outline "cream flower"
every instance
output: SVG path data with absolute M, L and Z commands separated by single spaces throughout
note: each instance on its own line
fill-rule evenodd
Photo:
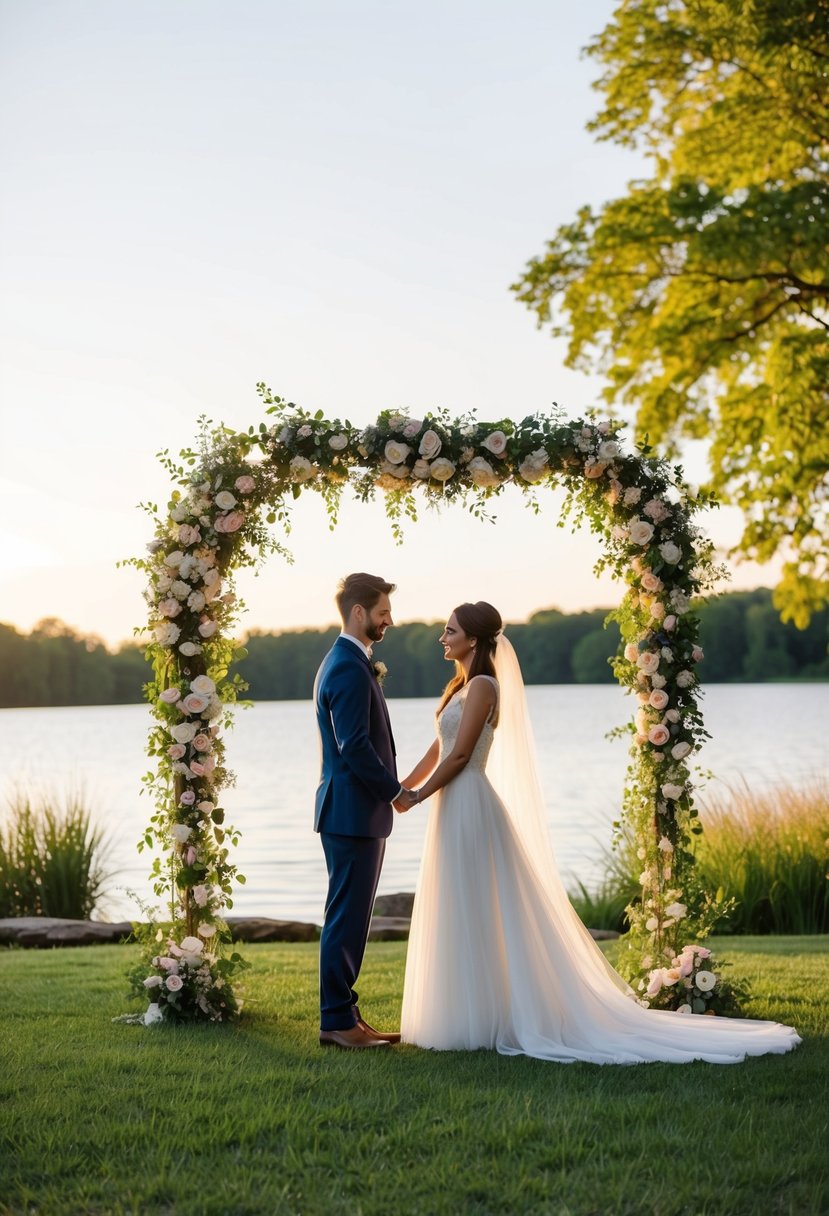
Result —
M 306 457 L 299 455 L 295 455 L 291 460 L 289 464 L 290 477 L 293 482 L 298 483 L 304 482 L 314 476 L 314 470 L 310 461 Z
M 699 991 L 704 992 L 711 991 L 716 985 L 717 979 L 715 974 L 707 970 L 701 970 L 697 972 L 694 982 Z
M 348 438 L 345 434 L 340 432 L 329 437 L 328 443 L 330 448 L 335 451 L 342 451 L 348 446 Z
M 475 457 L 469 463 L 467 467 L 471 479 L 475 485 L 485 488 L 495 486 L 499 484 L 499 479 L 492 466 L 488 461 L 481 457 Z
M 392 465 L 398 465 L 405 461 L 411 452 L 411 448 L 406 444 L 395 440 L 391 440 L 386 443 L 384 450 L 384 454 L 387 461 Z
M 689 754 L 692 749 L 691 744 L 686 741 L 680 741 L 673 746 L 671 750 L 671 755 L 673 759 L 679 761 L 683 759 Z
M 625 489 L 623 497 L 623 502 L 625 506 L 634 506 L 638 504 L 642 495 L 642 491 L 639 487 L 633 486 Z
M 684 918 L 687 914 L 687 907 L 681 903 L 675 902 L 668 905 L 665 909 L 666 915 L 675 919 L 679 919 Z
M 431 467 L 429 461 L 424 459 L 418 459 L 413 466 L 411 471 L 414 478 L 421 480 L 426 480 L 430 478 L 431 474 Z
M 647 675 L 655 673 L 659 667 L 660 657 L 658 654 L 652 651 L 644 651 L 638 655 L 637 665 L 641 671 Z
M 653 525 L 638 517 L 634 517 L 630 522 L 628 530 L 631 542 L 637 545 L 643 546 L 649 543 L 653 536 L 654 530 Z
M 683 670 L 677 673 L 676 680 L 677 686 L 684 689 L 689 687 L 695 683 L 695 677 L 692 671 L 687 670 Z
M 191 837 L 192 829 L 188 825 L 180 823 L 176 823 L 171 826 L 171 835 L 178 843 L 183 844 Z
M 674 783 L 666 783 L 661 786 L 661 793 L 665 799 L 676 801 L 682 797 L 684 790 L 684 786 Z
M 649 703 L 652 708 L 661 711 L 668 705 L 668 696 L 662 689 L 654 689 L 650 694 L 649 699 Z
M 668 541 L 659 545 L 659 550 L 665 562 L 671 565 L 677 565 L 681 559 L 682 553 L 680 548 L 674 542 Z
M 418 448 L 418 452 L 420 456 L 427 460 L 431 460 L 438 456 L 442 447 L 442 441 L 433 429 L 429 429 L 424 432 Z

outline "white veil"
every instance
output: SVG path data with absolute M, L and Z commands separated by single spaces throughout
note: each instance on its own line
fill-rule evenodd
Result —
M 546 822 L 545 803 L 539 776 L 535 745 L 522 674 L 514 649 L 506 636 L 500 634 L 495 648 L 494 665 L 500 691 L 498 721 L 487 773 L 507 812 L 547 900 L 557 932 L 568 945 L 572 960 L 586 978 L 607 978 L 608 972 L 618 988 L 633 997 L 633 991 L 607 961 L 572 907 L 558 870 Z

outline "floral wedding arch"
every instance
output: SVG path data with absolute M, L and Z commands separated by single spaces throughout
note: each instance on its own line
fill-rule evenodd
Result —
M 346 485 L 364 502 L 381 492 L 396 536 L 405 518 L 415 521 L 419 496 L 462 505 L 480 516 L 509 483 L 538 511 L 538 489 L 556 483 L 567 492 L 563 516 L 574 526 L 586 519 L 604 547 L 596 569 L 607 568 L 628 587 L 613 615 L 623 636 L 613 667 L 617 680 L 636 697 L 631 752 L 618 832 L 633 840 L 641 866 L 641 898 L 632 903 L 620 966 L 644 1003 L 707 1012 L 717 991 L 706 950 L 691 941 L 706 934 L 716 908 L 694 880 L 693 837 L 701 830 L 694 805 L 689 762 L 706 736 L 699 707 L 698 619 L 690 606 L 714 581 L 713 550 L 692 519 L 711 499 L 691 491 L 676 468 L 644 446 L 632 455 L 622 451 L 616 423 L 565 419 L 557 412 L 489 423 L 436 411 L 420 420 L 388 410 L 367 428 L 307 413 L 258 385 L 270 421 L 241 433 L 201 420 L 200 443 L 175 462 L 166 450 L 159 456 L 176 483 L 166 510 L 143 504 L 156 522 L 148 557 L 131 562 L 147 574 L 153 678 L 145 690 L 155 719 L 147 747 L 155 767 L 143 778 L 156 806 L 139 848 L 159 849 L 151 874 L 156 894 L 169 900 L 169 923 L 155 932 L 137 985 L 151 997 L 149 1017 L 227 1019 L 239 1010 L 234 973 L 245 964 L 238 954 L 225 955 L 222 910 L 231 908 L 234 882 L 243 882 L 230 855 L 239 833 L 225 822 L 220 793 L 235 779 L 226 766 L 222 726 L 244 685 L 231 664 L 246 653 L 233 636 L 241 607 L 233 592 L 233 573 L 275 552 L 291 559 L 271 530 L 290 531 L 290 503 L 306 491 L 322 495 L 332 526 Z

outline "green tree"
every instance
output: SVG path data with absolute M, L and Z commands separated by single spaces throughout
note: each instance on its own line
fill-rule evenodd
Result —
M 627 0 L 587 51 L 604 69 L 598 84 L 605 104 L 590 126 L 601 139 L 644 149 L 654 170 L 650 179 L 631 183 L 626 194 L 595 211 L 587 206 L 557 231 L 543 255 L 533 259 L 513 290 L 555 335 L 569 337 L 568 365 L 607 374 L 607 401 L 635 408 L 637 435 L 675 448 L 683 438 L 710 439 L 711 485 L 721 500 L 741 507 L 746 526 L 736 551 L 763 562 L 781 549 L 788 555 L 774 603 L 801 628 L 829 599 L 827 484 L 829 448 L 829 0 Z

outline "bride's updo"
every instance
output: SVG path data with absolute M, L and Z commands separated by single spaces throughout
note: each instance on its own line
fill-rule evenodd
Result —
M 454 609 L 454 614 L 460 627 L 466 636 L 475 641 L 474 653 L 469 672 L 469 680 L 478 675 L 495 676 L 494 655 L 498 637 L 503 628 L 502 618 L 497 609 L 486 601 L 479 601 L 475 603 L 464 603 Z M 456 663 L 456 673 L 446 686 L 437 712 L 439 714 L 450 699 L 466 682 L 467 678 L 462 667 Z

